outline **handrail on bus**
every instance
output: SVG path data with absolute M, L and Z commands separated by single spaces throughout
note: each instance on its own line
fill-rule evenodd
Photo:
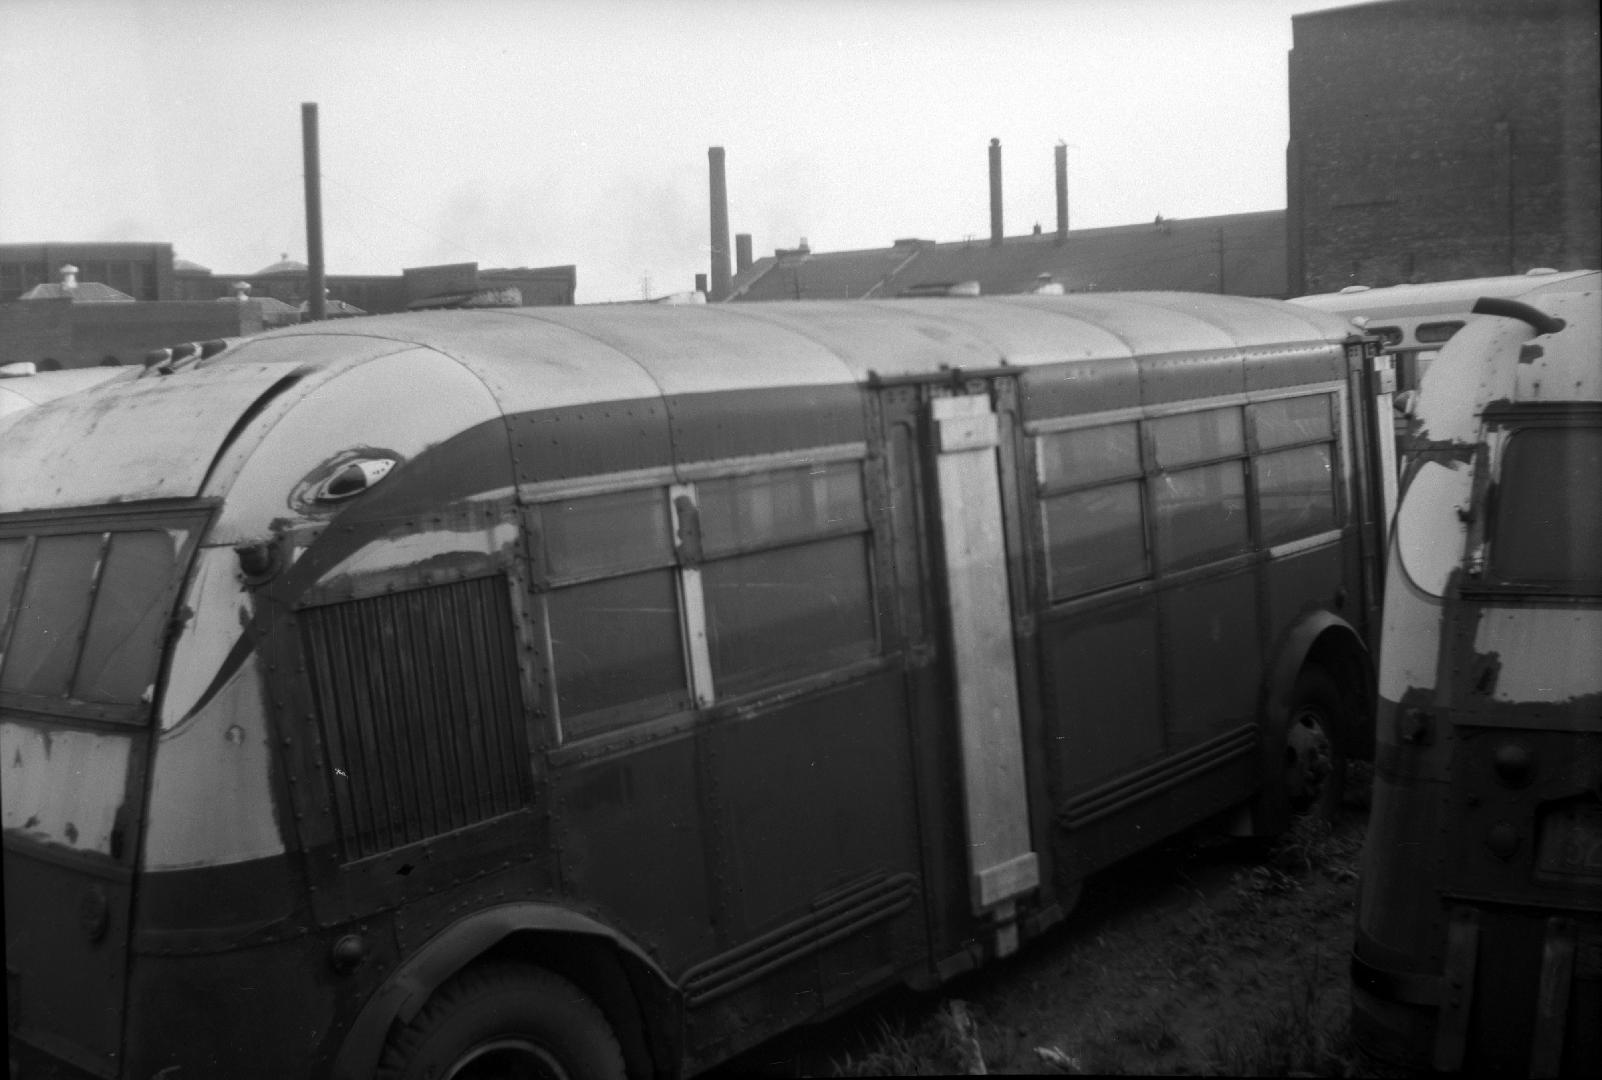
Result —
M 1538 333 L 1547 334 L 1558 332 L 1567 325 L 1564 319 L 1552 315 L 1522 301 L 1501 297 L 1482 297 L 1476 301 L 1471 309 L 1471 314 L 1500 316 L 1519 320 L 1533 327 Z

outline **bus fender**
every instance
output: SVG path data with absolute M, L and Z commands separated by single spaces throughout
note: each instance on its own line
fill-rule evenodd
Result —
M 332 1076 L 341 1080 L 366 1080 L 374 1074 L 392 1023 L 409 1023 L 434 992 L 447 980 L 513 934 L 530 931 L 587 937 L 611 944 L 651 975 L 664 993 L 673 993 L 673 983 L 655 961 L 632 941 L 598 921 L 562 907 L 539 903 L 508 903 L 484 909 L 452 923 L 409 957 L 374 991 L 346 1034 L 334 1063 Z
M 1372 657 L 1360 634 L 1343 617 L 1322 608 L 1305 614 L 1289 631 L 1278 648 L 1263 691 L 1263 778 L 1282 765 L 1273 760 L 1280 736 L 1289 722 L 1293 691 L 1299 674 L 1309 662 L 1324 668 L 1341 686 L 1351 688 L 1361 695 L 1354 703 L 1352 729 L 1339 732 L 1349 760 L 1372 757 L 1373 723 L 1363 725 L 1363 719 L 1372 717 L 1374 670 Z M 1255 832 L 1277 832 L 1288 824 L 1289 809 L 1279 798 L 1259 797 L 1254 814 Z M 1265 784 L 1265 794 L 1273 790 Z

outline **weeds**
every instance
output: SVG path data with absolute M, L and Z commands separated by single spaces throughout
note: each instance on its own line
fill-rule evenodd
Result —
M 881 1021 L 878 1045 L 861 1056 L 847 1054 L 845 1058 L 832 1063 L 835 1076 L 889 1076 L 986 1075 L 988 1071 L 979 1037 L 978 1025 L 970 1013 L 967 1003 L 958 999 L 949 999 L 934 1014 L 909 1033 L 904 1022 L 892 1024 Z

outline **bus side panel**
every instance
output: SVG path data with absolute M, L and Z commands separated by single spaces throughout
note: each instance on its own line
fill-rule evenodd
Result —
M 118 1067 L 130 891 L 127 874 L 68 856 L 54 856 L 35 845 L 7 839 L 4 882 L 8 932 L 6 947 L 9 998 L 17 1037 L 99 1075 L 113 1075 Z
M 885 984 L 922 960 L 925 939 L 906 704 L 901 673 L 892 668 L 790 705 L 714 720 L 706 731 L 706 812 L 714 818 L 719 919 L 727 934 L 728 949 L 687 976 L 692 1043 L 703 1049 L 726 1040 L 730 1049 L 750 1044 L 812 1015 L 819 1009 Z M 741 985 L 755 969 L 770 973 L 749 986 Z
M 1041 634 L 1053 708 L 1048 734 L 1059 791 L 1068 796 L 1163 753 L 1164 745 L 1156 605 L 1148 597 L 1120 604 L 1093 613 L 1047 622 Z
M 262 1077 L 315 1076 L 320 1058 L 333 1052 L 327 1036 L 349 1022 L 362 998 L 347 981 L 342 984 L 329 963 L 328 941 L 314 934 L 260 946 L 199 953 L 169 946 L 159 955 L 137 956 L 130 976 L 130 998 L 134 1005 L 128 1036 L 128 1076 Z
M 1163 631 L 1166 642 L 1165 684 L 1168 688 L 1167 715 L 1168 748 L 1174 752 L 1255 717 L 1262 674 L 1262 642 L 1259 636 L 1255 572 L 1232 572 L 1220 578 L 1186 584 L 1165 590 L 1162 596 Z
M 711 839 L 699 808 L 697 738 L 690 730 L 664 736 L 638 735 L 639 744 L 553 769 L 550 777 L 554 834 L 561 836 L 561 874 L 564 892 L 597 906 L 604 921 L 629 937 L 656 950 L 656 960 L 669 972 L 677 972 L 716 952 L 706 853 Z
M 1343 571 L 1345 545 L 1334 543 L 1328 545 L 1272 559 L 1267 562 L 1264 576 L 1265 608 L 1270 641 L 1277 640 L 1293 623 L 1297 617 L 1313 606 L 1329 605 L 1338 610 L 1344 607 L 1340 600 L 1343 583 L 1350 579 Z

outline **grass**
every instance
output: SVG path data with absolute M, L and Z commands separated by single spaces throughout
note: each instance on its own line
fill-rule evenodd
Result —
M 1362 829 L 1303 819 L 1270 847 L 1262 861 L 1237 870 L 1224 887 L 1205 892 L 1191 880 L 1184 865 L 1173 868 L 1165 899 L 1122 922 L 1116 919 L 1073 943 L 1067 965 L 1060 958 L 1003 978 L 965 983 L 965 999 L 948 997 L 923 1013 L 885 1025 L 869 1050 L 833 1063 L 837 1076 L 1010 1073 L 1373 1076 L 1346 1034 L 1348 995 L 1341 956 L 1350 930 Z

